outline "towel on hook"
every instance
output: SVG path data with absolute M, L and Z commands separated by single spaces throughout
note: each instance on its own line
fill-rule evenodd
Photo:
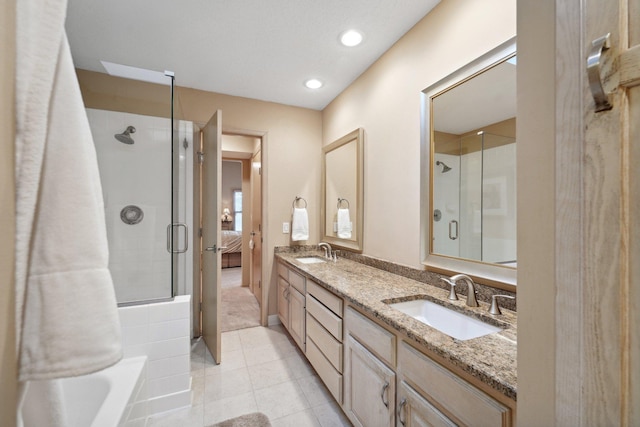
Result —
M 349 209 L 345 208 L 339 208 L 337 215 L 337 233 L 339 238 L 348 239 L 352 238 L 352 224 L 350 220 L 350 216 Z
M 309 229 L 308 214 L 306 208 L 294 208 L 292 223 L 292 235 L 291 240 L 296 241 L 309 240 Z

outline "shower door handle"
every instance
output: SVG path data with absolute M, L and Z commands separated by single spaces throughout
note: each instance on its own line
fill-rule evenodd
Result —
M 456 220 L 451 220 L 449 223 L 449 238 L 452 240 L 456 240 L 458 237 L 458 221 Z M 455 225 L 455 234 L 453 234 L 453 227 L 451 227 Z
M 167 251 L 170 253 L 175 253 L 177 254 L 186 252 L 188 248 L 188 226 L 184 223 L 172 223 L 167 226 Z M 173 234 L 172 232 L 174 227 L 183 227 L 185 232 L 184 248 L 173 249 Z

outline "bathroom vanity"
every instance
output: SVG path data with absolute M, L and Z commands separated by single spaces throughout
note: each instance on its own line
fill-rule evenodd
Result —
M 467 307 L 463 301 L 447 301 L 448 292 L 440 288 L 346 259 L 306 262 L 313 257 L 322 259 L 320 252 L 290 252 L 276 251 L 279 289 L 278 311 L 285 326 L 351 421 L 355 426 L 445 426 L 462 425 L 485 426 L 514 426 L 516 417 L 516 314 L 503 308 L 503 315 L 493 316 L 488 313 L 489 304 L 482 302 L 478 308 Z M 456 339 L 393 307 L 395 302 L 427 300 L 500 328 L 497 332 L 466 340 Z M 293 302 L 295 292 L 304 293 L 304 306 Z M 291 321 L 292 317 L 300 319 L 303 313 L 304 323 Z M 299 283 L 295 287 L 291 284 L 292 278 Z

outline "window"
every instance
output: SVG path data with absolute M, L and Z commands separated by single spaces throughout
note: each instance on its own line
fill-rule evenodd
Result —
M 242 231 L 242 190 L 234 190 L 233 193 L 234 227 L 234 231 Z

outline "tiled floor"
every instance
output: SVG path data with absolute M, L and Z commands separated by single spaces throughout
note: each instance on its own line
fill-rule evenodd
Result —
M 261 412 L 268 416 L 273 427 L 292 426 L 298 427 L 313 426 L 347 426 L 351 425 L 304 356 L 292 341 L 282 327 L 278 325 L 270 328 L 257 327 L 222 333 L 222 363 L 216 366 L 202 339 L 193 342 L 191 356 L 192 382 L 192 406 L 150 418 L 146 426 L 158 426 L 203 427 L 230 418 L 253 412 Z

